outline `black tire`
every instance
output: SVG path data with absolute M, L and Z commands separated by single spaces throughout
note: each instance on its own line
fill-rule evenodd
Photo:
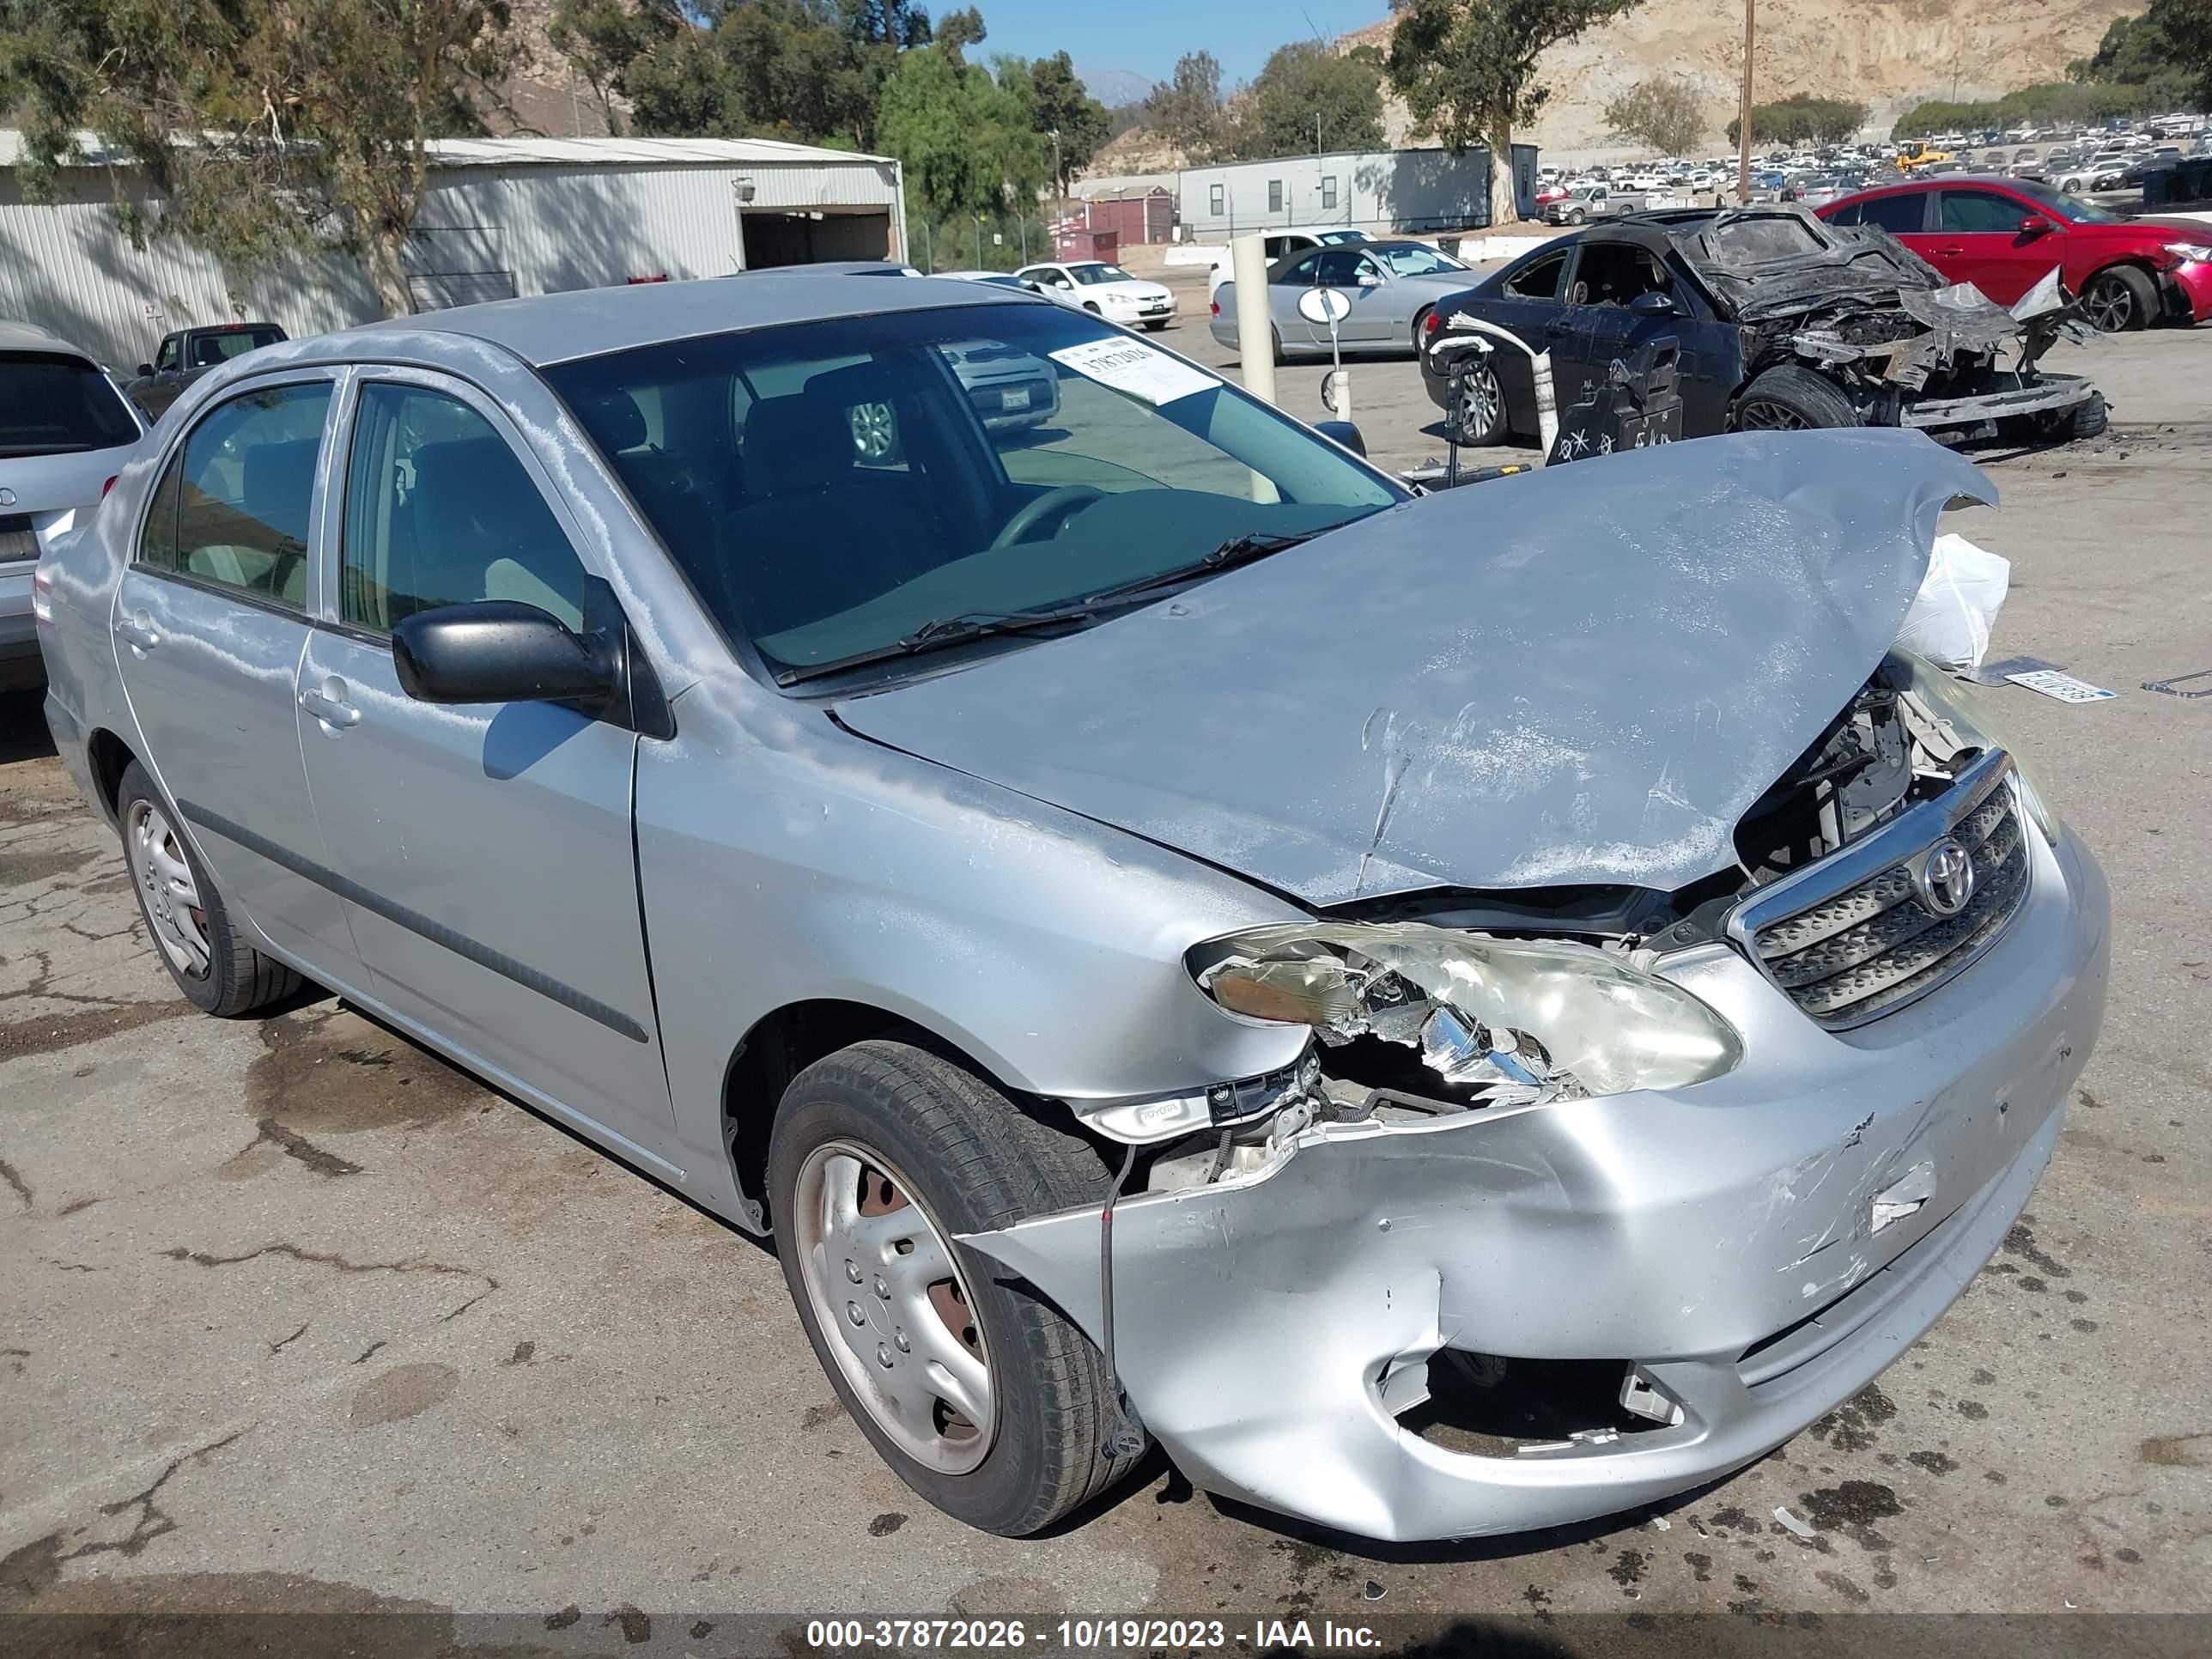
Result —
M 1573 225 L 1580 225 L 1585 222 L 1586 215 L 1582 208 L 1575 208 L 1568 210 L 1564 216 L 1565 224 Z
M 1271 348 L 1271 360 L 1276 366 L 1284 366 L 1288 361 L 1279 330 L 1271 325 L 1270 331 Z
M 1423 307 L 1414 316 L 1412 321 L 1410 342 L 1416 361 L 1419 361 L 1424 347 L 1425 325 L 1434 307 Z
M 1849 427 L 1858 423 L 1856 410 L 1839 388 L 1814 371 L 1787 364 L 1768 368 L 1754 378 L 1738 397 L 1732 412 L 1732 425 L 1738 430 L 1778 430 Z
M 1166 320 L 1144 321 L 1141 325 L 1146 331 L 1158 332 L 1165 329 L 1169 325 Z
M 2136 331 L 2148 327 L 2159 313 L 2157 288 L 2148 274 L 2131 265 L 2113 265 L 2094 274 L 2083 286 L 2080 303 L 2083 314 L 2102 332 Z
M 295 970 L 257 950 L 236 928 L 210 875 L 181 834 L 173 834 L 167 844 L 190 869 L 200 903 L 195 914 L 209 953 L 205 972 L 197 975 L 184 971 L 162 947 L 147 884 L 141 878 L 127 843 L 138 817 L 138 803 L 145 803 L 173 830 L 179 817 L 143 768 L 135 759 L 125 768 L 118 793 L 118 820 L 125 838 L 125 856 L 146 928 L 155 942 L 155 952 L 185 997 L 203 1012 L 221 1018 L 243 1018 L 299 991 L 303 979 Z
M 771 1136 L 767 1179 L 785 1277 L 806 1334 L 845 1407 L 889 1466 L 920 1495 L 958 1520 L 998 1535 L 1023 1536 L 1051 1525 L 1123 1476 L 1137 1459 L 1105 1452 L 1117 1400 L 1102 1355 L 1073 1323 L 984 1261 L 952 1245 L 973 1296 L 969 1304 L 991 1359 L 997 1419 L 994 1441 L 970 1473 L 951 1475 L 927 1467 L 896 1443 L 856 1394 L 828 1343 L 843 1340 L 822 1330 L 805 1284 L 791 1225 L 801 1170 L 809 1153 L 831 1141 L 854 1143 L 884 1157 L 944 1236 L 993 1229 L 1032 1216 L 1103 1200 L 1110 1182 L 1098 1158 L 1085 1142 L 1026 1115 L 984 1080 L 940 1057 L 903 1042 L 876 1039 L 844 1048 L 802 1071 L 786 1090 Z
M 2086 401 L 2056 418 L 2048 418 L 2039 434 L 2046 442 L 2067 442 L 2093 438 L 2106 430 L 2109 422 L 2108 407 L 2101 393 L 2093 392 Z

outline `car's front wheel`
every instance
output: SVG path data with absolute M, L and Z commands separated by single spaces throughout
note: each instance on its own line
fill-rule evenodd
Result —
M 1842 391 L 1818 373 L 1790 364 L 1769 368 L 1753 379 L 1737 399 L 1733 422 L 1738 431 L 1782 430 L 1845 427 L 1857 424 L 1857 413 Z
M 2157 290 L 2148 275 L 2132 266 L 2116 265 L 2094 274 L 2083 289 L 2080 301 L 2082 314 L 2101 332 L 2134 331 L 2147 327 L 2157 310 Z
M 1103 1357 L 1074 1325 L 953 1242 L 953 1237 L 1103 1199 L 1108 1180 L 1088 1145 L 1027 1115 L 975 1073 L 910 1044 L 878 1039 L 846 1048 L 801 1072 L 786 1091 L 771 1137 L 768 1184 L 781 1266 L 805 1332 L 846 1409 L 888 1464 L 917 1492 L 958 1520 L 1004 1536 L 1030 1534 L 1066 1515 L 1125 1473 L 1136 1454 L 1106 1451 L 1117 1401 Z
M 118 813 L 126 862 L 143 916 L 164 965 L 184 995 L 203 1012 L 224 1018 L 247 1015 L 298 990 L 302 981 L 297 972 L 257 950 L 236 930 L 211 878 L 176 828 L 175 811 L 135 760 L 125 770 L 118 796 Z

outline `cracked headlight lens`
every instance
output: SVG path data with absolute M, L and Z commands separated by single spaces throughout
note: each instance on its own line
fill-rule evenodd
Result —
M 1680 987 L 1595 947 L 1564 942 L 1500 940 L 1419 923 L 1283 923 L 1249 930 L 1200 946 L 1192 966 L 1199 986 L 1224 1010 L 1250 1020 L 1310 1025 L 1328 1043 L 1367 1035 L 1412 1046 L 1449 1083 L 1513 1086 L 1549 1095 L 1605 1096 L 1641 1089 L 1677 1089 L 1720 1076 L 1740 1062 L 1741 1041 L 1724 1018 Z
M 1910 690 L 1964 741 L 1978 746 L 2001 748 L 2010 757 L 2021 804 L 2050 846 L 2058 846 L 2063 824 L 2039 787 L 2031 767 L 2019 748 L 2007 738 L 1987 696 L 1975 685 L 1955 678 L 1932 663 L 1907 651 L 1893 652 L 1891 661 L 1904 667 Z

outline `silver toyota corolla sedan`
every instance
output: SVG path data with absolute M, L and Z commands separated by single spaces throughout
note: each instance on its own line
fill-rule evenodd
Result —
M 1869 1382 L 1942 1312 L 2021 1210 L 2100 1027 L 2107 953 L 2104 883 L 1965 691 L 1893 647 L 1946 501 L 1989 493 L 1974 469 L 1911 431 L 1743 435 L 1424 499 L 1201 368 L 1078 311 L 967 283 L 771 276 L 499 302 L 268 349 L 193 387 L 81 533 L 40 568 L 50 724 L 83 793 L 117 827 L 148 926 L 183 994 L 211 1014 L 246 1015 L 306 979 L 341 994 L 750 1231 L 772 1231 L 803 1328 L 852 1416 L 905 1481 L 978 1528 L 1034 1531 L 1111 1484 L 1152 1442 L 1212 1492 L 1386 1540 L 1491 1534 L 1596 1515 L 1705 1482 L 1761 1455 Z M 957 371 L 981 341 L 1051 366 L 1053 417 L 1029 428 L 988 422 Z

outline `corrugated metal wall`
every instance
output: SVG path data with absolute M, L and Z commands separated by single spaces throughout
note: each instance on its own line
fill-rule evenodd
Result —
M 504 271 L 521 295 L 620 283 L 633 276 L 708 277 L 743 268 L 740 209 L 868 210 L 888 215 L 895 258 L 902 255 L 899 182 L 893 165 L 856 158 L 852 163 L 649 166 L 613 165 L 473 167 L 440 169 L 423 204 L 407 263 L 419 295 L 501 291 L 493 277 Z M 364 273 L 355 262 L 332 258 L 270 266 L 230 283 L 211 255 L 169 240 L 135 251 L 116 228 L 106 172 L 70 171 L 54 205 L 25 204 L 12 169 L 0 168 L 0 317 L 34 323 L 81 345 L 126 376 L 169 330 L 243 317 L 275 321 L 295 337 L 373 319 L 380 313 Z

